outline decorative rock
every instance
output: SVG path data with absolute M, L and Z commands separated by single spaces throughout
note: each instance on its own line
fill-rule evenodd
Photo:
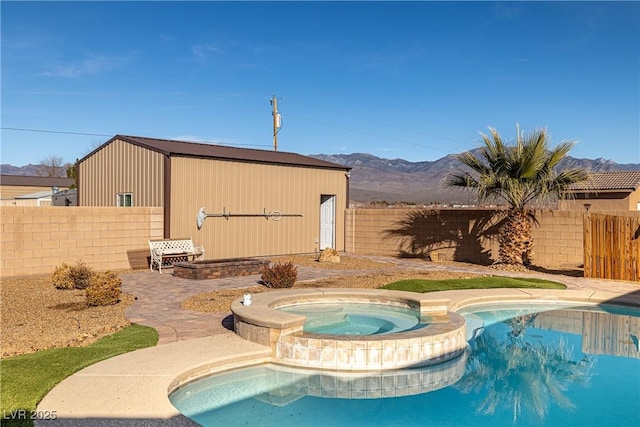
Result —
M 506 263 L 496 262 L 489 267 L 498 270 L 513 272 L 527 272 L 531 270 L 526 266 L 522 264 L 512 263 Z
M 325 248 L 320 254 L 318 260 L 320 262 L 328 262 L 339 263 L 340 261 L 340 255 L 338 251 L 336 249 L 332 248 Z

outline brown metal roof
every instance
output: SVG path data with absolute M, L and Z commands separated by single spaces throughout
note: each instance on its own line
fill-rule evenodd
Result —
M 70 187 L 74 182 L 74 178 L 51 177 L 16 175 L 0 175 L 0 185 L 24 186 L 45 187 Z
M 325 161 L 294 153 L 286 152 L 240 148 L 208 144 L 171 140 L 122 135 L 116 135 L 102 146 L 109 144 L 115 140 L 119 140 L 134 144 L 170 156 L 182 156 L 220 159 L 299 166 L 347 170 L 352 168 L 335 163 Z M 103 146 L 84 157 L 81 161 L 90 156 Z
M 620 172 L 607 172 L 591 173 L 588 180 L 580 183 L 575 184 L 570 187 L 571 191 L 576 192 L 603 191 L 621 190 L 634 191 L 640 188 L 640 171 L 624 171 Z

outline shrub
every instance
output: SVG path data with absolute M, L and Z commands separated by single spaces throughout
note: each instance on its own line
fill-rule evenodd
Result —
M 65 263 L 55 268 L 52 277 L 52 282 L 57 289 L 62 289 L 66 290 L 75 289 L 87 289 L 94 274 L 93 270 L 85 265 L 82 261 L 78 261 L 74 267 Z
M 122 280 L 113 272 L 108 271 L 93 274 L 90 285 L 86 289 L 86 298 L 88 306 L 97 306 L 114 305 L 120 300 Z
M 71 266 L 65 263 L 62 264 L 62 265 L 55 267 L 51 280 L 52 280 L 54 286 L 58 289 L 67 290 L 75 288 L 71 273 Z
M 89 267 L 85 265 L 82 261 L 78 261 L 75 266 L 70 267 L 70 271 L 71 277 L 73 281 L 75 289 L 86 289 L 91 283 L 92 278 L 95 274 L 93 270 Z
M 297 279 L 297 267 L 291 262 L 287 262 L 285 263 L 277 263 L 270 266 L 266 267 L 261 277 L 262 280 L 265 285 L 270 288 L 291 288 Z

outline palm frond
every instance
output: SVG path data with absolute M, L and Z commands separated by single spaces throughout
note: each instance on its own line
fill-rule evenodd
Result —
M 587 178 L 586 172 L 575 169 L 570 169 L 556 174 L 556 169 L 561 160 L 565 157 L 574 145 L 574 141 L 563 141 L 554 148 L 549 148 L 549 137 L 546 128 L 536 129 L 529 134 L 521 133 L 518 127 L 515 143 L 507 146 L 495 128 L 489 128 L 489 134 L 481 134 L 483 145 L 479 150 L 478 156 L 468 152 L 457 155 L 458 160 L 468 169 L 464 172 L 454 172 L 446 183 L 447 185 L 471 188 L 476 192 L 477 199 L 481 202 L 491 199 L 503 200 L 512 208 L 523 209 L 531 203 L 557 200 L 565 195 L 569 186 Z

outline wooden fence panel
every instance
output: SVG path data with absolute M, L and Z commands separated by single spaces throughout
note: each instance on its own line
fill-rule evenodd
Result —
M 585 214 L 584 221 L 584 277 L 636 281 L 640 281 L 640 217 L 608 215 L 604 214 Z
M 584 229 L 583 230 L 583 249 L 584 261 L 583 265 L 585 277 L 596 277 L 595 266 L 595 260 L 593 254 L 594 240 L 595 231 L 593 222 L 591 221 L 592 217 L 586 214 L 583 220 Z

